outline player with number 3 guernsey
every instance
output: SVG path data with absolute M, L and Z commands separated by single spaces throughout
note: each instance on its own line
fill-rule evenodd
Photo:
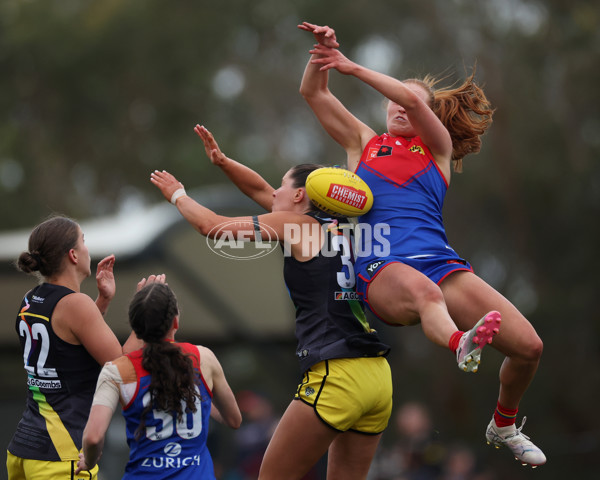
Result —
M 224 217 L 199 204 L 186 194 L 182 184 L 165 170 L 151 173 L 151 181 L 197 231 L 210 237 L 217 231 L 232 239 L 245 238 L 255 241 L 245 243 L 252 250 L 255 244 L 268 238 L 278 240 L 284 254 L 284 279 L 295 309 L 296 354 L 302 375 L 293 398 L 281 419 L 266 450 L 259 472 L 259 480 L 298 480 L 304 477 L 318 460 L 328 452 L 328 477 L 349 480 L 365 479 L 383 431 L 388 423 L 392 407 L 392 384 L 390 367 L 385 357 L 389 350 L 369 324 L 361 302 L 357 299 L 353 266 L 352 227 L 345 218 L 335 218 L 312 205 L 305 187 L 307 176 L 322 166 L 309 163 L 292 167 L 283 177 L 280 188 L 275 189 L 255 171 L 225 156 L 208 130 L 199 125 L 194 129 L 202 139 L 208 156 L 240 190 L 270 213 L 249 217 Z M 256 262 L 256 281 L 260 281 L 260 265 Z M 265 291 L 267 302 L 271 292 Z

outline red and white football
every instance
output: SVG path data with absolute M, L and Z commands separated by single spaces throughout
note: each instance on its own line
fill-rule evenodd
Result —
M 373 195 L 368 185 L 357 175 L 347 170 L 341 168 L 325 167 L 311 172 L 307 178 L 305 186 L 308 195 L 312 202 L 320 209 L 332 215 L 352 217 L 363 215 L 369 211 L 373 203 Z

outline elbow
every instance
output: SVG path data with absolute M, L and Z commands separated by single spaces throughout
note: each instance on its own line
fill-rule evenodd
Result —
M 240 409 L 235 409 L 238 411 L 231 411 L 225 416 L 223 415 L 221 416 L 222 422 L 230 428 L 235 429 L 239 429 L 241 425 L 242 421 L 242 415 Z
M 215 234 L 219 234 L 219 228 L 217 228 L 229 219 L 224 217 L 214 214 L 207 216 L 199 221 L 193 224 L 196 230 L 203 236 L 211 238 L 215 238 Z
M 89 430 L 85 430 L 83 437 L 83 444 L 85 449 L 95 449 L 99 447 L 103 443 L 104 439 L 104 435 L 97 431 Z
M 241 413 L 228 422 L 228 426 L 233 429 L 239 429 L 241 425 L 242 421 Z
M 211 229 L 206 226 L 202 225 L 198 226 L 197 225 L 196 229 L 200 234 L 206 237 L 209 237 L 209 232 L 210 234 Z
M 202 235 L 210 238 L 214 238 L 215 233 L 215 228 L 219 225 L 219 221 L 215 219 L 211 221 L 204 221 L 194 225 L 195 229 Z
M 326 86 L 324 87 L 319 87 L 313 84 L 306 84 L 303 82 L 300 86 L 299 92 L 305 100 L 310 102 L 311 99 L 314 99 L 321 95 L 328 90 Z
M 311 103 L 315 101 L 315 99 L 318 95 L 319 94 L 312 89 L 310 89 L 305 87 L 301 87 L 299 91 L 302 96 L 306 102 Z
M 299 91 L 299 92 L 303 98 L 307 99 L 308 95 L 309 97 L 310 95 L 309 89 L 308 89 L 303 85 L 301 84 Z

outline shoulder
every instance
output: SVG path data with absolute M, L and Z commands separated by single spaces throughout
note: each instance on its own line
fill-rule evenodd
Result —
M 315 221 L 314 217 L 307 213 L 299 213 L 288 211 L 278 211 L 260 215 L 257 217 L 260 223 L 264 223 L 268 224 L 273 223 L 278 223 L 282 224 L 287 223 L 294 223 L 299 224 L 316 222 Z
M 71 343 L 80 343 L 77 339 L 78 335 L 73 336 L 73 332 L 93 328 L 102 317 L 94 301 L 87 295 L 76 291 L 61 298 L 57 303 L 52 316 L 53 327 L 58 336 L 64 340 Z
M 309 224 L 318 222 L 315 218 L 305 213 L 299 213 L 287 211 L 278 211 L 260 215 L 258 217 L 259 227 L 261 225 L 268 230 L 269 229 L 277 233 L 280 241 L 284 240 L 287 235 L 294 235 L 298 232 L 294 231 L 294 226 Z
M 218 362 L 217 358 L 213 351 L 210 349 L 201 345 L 196 345 L 200 358 L 201 366 L 207 365 L 211 365 Z
M 110 362 L 107 362 L 103 368 L 107 370 L 107 372 L 113 372 L 117 371 L 120 376 L 120 380 L 124 383 L 131 383 L 136 381 L 137 377 L 134 366 L 130 358 L 126 354 Z
M 201 345 L 197 345 L 198 350 L 200 358 L 200 368 L 204 376 L 210 375 L 211 376 L 223 370 L 218 359 L 214 352 L 210 349 Z
M 90 310 L 98 311 L 97 307 L 94 301 L 87 295 L 83 293 L 79 292 L 73 292 L 72 294 L 68 294 L 61 298 L 57 304 L 56 311 L 59 312 L 62 310 L 72 312 L 70 311 L 76 312 Z

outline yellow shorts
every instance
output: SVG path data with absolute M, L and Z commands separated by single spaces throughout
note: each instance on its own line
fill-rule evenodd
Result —
M 362 357 L 325 360 L 313 366 L 305 373 L 294 397 L 313 407 L 317 416 L 330 427 L 342 432 L 350 430 L 366 434 L 378 434 L 384 431 L 388 423 L 392 409 L 392 385 L 391 370 L 385 357 Z
M 98 464 L 90 471 L 83 471 L 77 475 L 74 475 L 77 465 L 77 461 L 46 461 L 20 458 L 13 455 L 7 451 L 7 462 L 8 480 L 97 480 L 98 468 Z

